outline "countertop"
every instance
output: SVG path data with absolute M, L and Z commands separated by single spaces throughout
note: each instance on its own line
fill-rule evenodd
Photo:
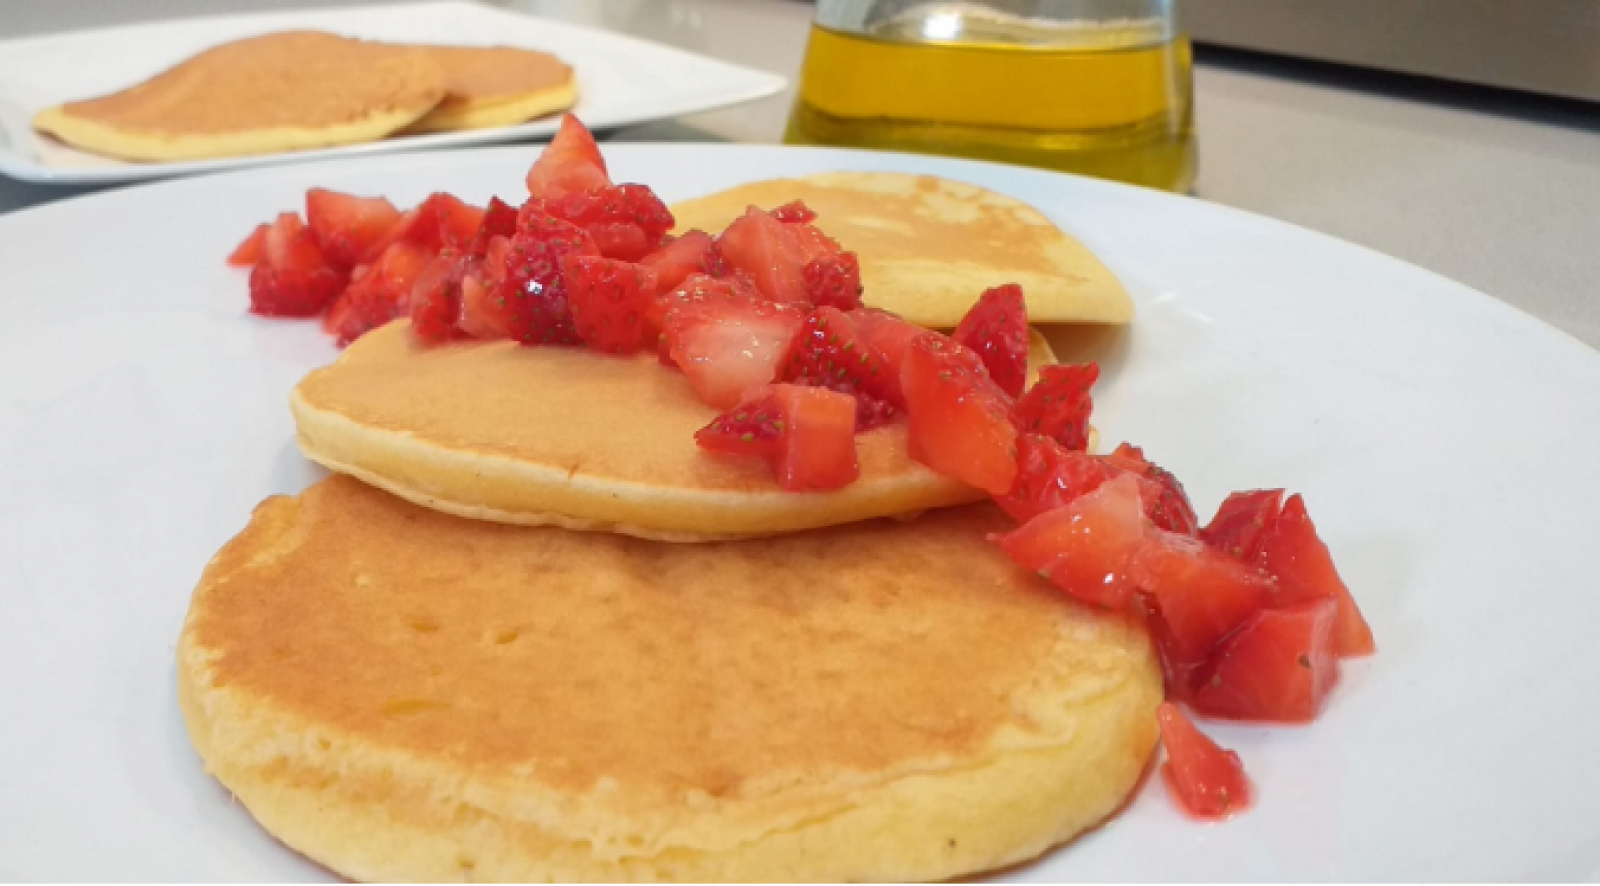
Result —
M 1600 347 L 1600 107 L 1223 51 L 1202 49 L 1196 61 L 1196 102 L 1202 161 L 1195 196 L 1290 222 L 1379 250 L 1470 285 L 1534 315 L 1595 347 Z M 794 78 L 803 53 L 812 7 L 790 0 L 518 0 L 498 5 L 619 30 Z M 0 38 L 147 19 L 309 5 L 309 0 L 130 0 L 105 7 L 34 0 L 0 0 Z M 609 137 L 630 141 L 706 140 L 766 143 L 780 142 L 793 90 L 754 104 L 620 130 Z M 81 191 L 0 181 L 0 212 Z

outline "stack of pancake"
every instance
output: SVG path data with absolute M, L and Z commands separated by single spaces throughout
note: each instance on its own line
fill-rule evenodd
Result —
M 1077 606 L 1010 563 L 986 538 L 1007 522 L 981 495 L 908 459 L 903 425 L 860 436 L 861 480 L 833 493 L 784 493 L 759 464 L 703 454 L 691 436 L 715 414 L 656 359 L 496 342 L 419 347 L 402 320 L 362 337 L 333 365 L 310 374 L 291 397 L 303 452 L 338 473 L 297 496 L 270 498 L 205 570 L 178 646 L 180 698 L 191 736 L 210 770 L 281 840 L 348 877 L 365 880 L 459 879 L 884 880 L 945 878 L 1029 859 L 1104 819 L 1135 785 L 1155 743 L 1160 674 L 1143 629 L 1121 617 Z M 1023 279 L 1033 318 L 1059 322 L 1125 322 L 1128 298 L 1097 260 L 1028 206 L 977 188 L 920 176 L 837 174 L 752 185 L 675 207 L 681 226 L 716 229 L 740 207 L 805 199 L 823 229 L 860 254 L 868 300 L 935 326 L 953 326 L 983 287 Z M 1052 358 L 1036 335 L 1034 364 Z
M 129 161 L 172 161 L 256 155 L 372 141 L 391 135 L 507 126 L 571 107 L 577 98 L 572 69 L 550 54 L 525 49 L 402 45 L 357 40 L 316 31 L 292 31 L 244 39 L 215 46 L 139 84 L 116 93 L 48 108 L 35 115 L 34 127 L 84 150 Z

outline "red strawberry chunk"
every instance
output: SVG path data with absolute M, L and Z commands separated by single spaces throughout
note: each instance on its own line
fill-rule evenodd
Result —
M 568 255 L 600 255 L 590 236 L 581 228 L 542 213 L 534 200 L 519 213 L 518 229 L 505 248 L 501 268 L 488 272 L 500 281 L 489 298 L 473 303 L 470 317 L 463 316 L 463 327 L 475 335 L 496 330 L 524 344 L 577 344 L 581 342 L 574 327 L 560 262 Z
M 977 355 L 944 336 L 929 332 L 913 341 L 905 351 L 899 379 L 909 421 L 909 455 L 938 472 L 996 495 L 1009 492 L 1016 475 L 1015 450 L 1016 428 L 1010 416 L 1010 400 L 988 377 Z
M 1300 494 L 1289 497 L 1277 518 L 1261 534 L 1256 563 L 1277 579 L 1280 601 L 1285 604 L 1319 600 L 1333 600 L 1337 606 L 1333 634 L 1333 649 L 1342 657 L 1369 655 L 1376 651 L 1372 632 L 1349 590 L 1335 568 L 1329 551 L 1318 535 Z
M 1211 522 L 1197 533 L 1200 539 L 1211 546 L 1245 562 L 1252 562 L 1258 553 L 1262 535 L 1279 514 L 1285 493 L 1281 488 L 1232 493 L 1223 501 Z
M 846 311 L 854 310 L 861 307 L 863 290 L 857 256 L 852 252 L 840 252 L 810 260 L 801 270 L 807 298 L 813 305 L 831 307 Z
M 953 335 L 955 340 L 968 347 L 979 355 L 992 378 L 1000 388 L 1013 397 L 1021 396 L 1026 386 L 1028 363 L 1028 326 L 1023 291 L 1018 284 L 1007 284 L 985 291 L 960 322 Z
M 887 422 L 894 416 L 893 402 L 900 399 L 897 374 L 884 357 L 861 338 L 854 328 L 849 315 L 833 307 L 819 307 L 808 316 L 800 332 L 794 338 L 779 375 L 780 380 L 825 388 L 858 397 L 858 429 L 867 430 Z
M 1033 434 L 1022 434 L 1017 441 L 1017 473 L 1011 489 L 1005 494 L 994 498 L 997 504 L 1018 522 L 1026 522 L 1043 513 L 1063 506 L 1125 472 L 1101 459 L 1082 452 L 1066 449 L 1054 439 Z
M 1144 486 L 1147 512 L 1156 526 L 1167 531 L 1188 535 L 1195 535 L 1198 522 L 1195 512 L 1181 484 L 1173 474 L 1146 459 L 1139 447 L 1124 442 L 1106 457 L 1110 463 L 1138 474 L 1147 481 Z
M 247 238 L 241 242 L 227 258 L 227 264 L 234 267 L 251 267 L 261 260 L 265 235 L 271 225 L 266 222 L 257 226 Z
M 680 304 L 697 304 L 713 301 L 720 298 L 746 302 L 758 302 L 766 300 L 745 277 L 734 277 L 717 279 L 698 273 L 691 273 L 676 287 L 658 293 L 650 302 L 646 312 L 646 320 L 649 326 L 659 332 L 664 329 L 666 316 L 672 308 Z
M 603 256 L 636 263 L 660 246 L 663 238 L 674 225 L 673 215 L 649 187 L 636 183 L 567 193 L 561 198 L 543 200 L 544 210 L 554 217 L 570 222 L 587 230 L 594 239 Z
M 799 254 L 801 262 L 805 264 L 837 254 L 843 251 L 838 243 L 814 225 L 789 222 L 784 224 L 784 228 Z
M 590 132 L 575 116 L 565 113 L 557 134 L 543 150 L 527 174 L 526 183 L 530 196 L 539 199 L 557 199 L 569 193 L 607 187 L 611 184 L 604 161 Z
M 365 198 L 321 188 L 311 188 L 306 195 L 306 217 L 311 230 L 328 261 L 337 269 L 348 269 L 368 258 L 376 244 L 400 220 L 401 214 L 385 197 Z
M 999 539 L 1000 546 L 1016 564 L 1038 573 L 1079 601 L 1115 610 L 1127 607 L 1135 588 L 1129 576 L 1130 564 L 1142 542 L 1145 526 L 1136 478 L 1125 475 L 1073 500 L 1065 506 L 1044 513 Z
M 750 274 L 757 286 L 766 297 L 777 302 L 805 302 L 807 296 L 803 273 L 807 259 L 786 225 L 752 206 L 718 238 L 717 245 L 720 254 L 730 267 Z
M 1088 443 L 1089 420 L 1092 409 L 1091 387 L 1099 377 L 1099 368 L 1096 363 L 1043 366 L 1036 382 L 1017 399 L 1015 409 L 1019 430 L 1024 433 L 1038 434 L 1056 439 L 1068 450 L 1085 450 Z M 1024 362 L 1027 342 L 1024 337 Z
M 1190 702 L 1196 711 L 1212 716 L 1260 722 L 1305 723 L 1314 720 L 1339 677 L 1339 661 L 1333 645 L 1338 605 L 1330 598 L 1279 609 L 1259 609 L 1218 648 L 1198 677 Z
M 655 272 L 644 266 L 616 260 L 583 255 L 567 255 L 562 261 L 562 271 L 567 285 L 569 305 L 577 335 L 591 347 L 606 353 L 626 354 L 635 353 L 651 341 L 653 332 L 645 317 L 656 290 Z
M 324 320 L 324 329 L 335 335 L 341 347 L 369 331 L 408 313 L 409 298 L 417 280 L 427 268 L 434 257 L 432 251 L 409 241 L 398 241 L 390 246 L 362 276 L 349 284 L 330 308 Z
M 1164 781 L 1182 807 L 1195 816 L 1207 819 L 1220 819 L 1242 811 L 1250 805 L 1251 789 L 1238 756 L 1235 752 L 1223 749 L 1197 729 L 1177 707 L 1169 702 L 1164 702 L 1157 708 L 1157 721 L 1168 757 L 1161 767 Z
M 906 351 L 913 341 L 928 334 L 928 330 L 905 321 L 890 312 L 869 308 L 851 311 L 850 317 L 857 331 L 868 344 L 883 354 L 892 366 L 898 367 L 903 364 Z
M 296 213 L 281 213 L 263 235 L 261 261 L 273 269 L 283 271 L 335 271 L 323 254 L 312 233 Z
M 511 238 L 516 232 L 518 209 L 495 196 L 489 201 L 469 251 L 472 255 L 483 257 L 487 252 L 490 241 L 495 237 Z
M 1172 645 L 1168 652 L 1176 657 L 1174 664 L 1194 663 L 1204 658 L 1218 642 L 1258 610 L 1272 603 L 1273 586 L 1269 579 L 1252 568 L 1187 536 L 1153 530 L 1140 546 L 1129 569 L 1134 584 L 1149 596 L 1169 633 Z
M 739 406 L 721 416 L 695 435 L 698 444 L 710 451 L 728 454 L 759 455 L 768 459 L 779 485 L 790 491 L 819 491 L 844 487 L 860 476 L 855 447 L 855 403 L 851 396 L 813 387 L 778 384 L 759 390 Z
M 675 288 L 691 274 L 704 272 L 704 258 L 713 241 L 710 235 L 695 228 L 676 238 L 665 240 L 661 246 L 639 261 L 655 271 L 659 291 L 666 292 Z
M 663 319 L 663 340 L 668 358 L 682 370 L 699 398 L 709 405 L 725 410 L 739 403 L 747 392 L 774 381 L 781 363 L 806 316 L 796 308 L 754 298 L 742 292 L 717 289 L 704 292 L 705 298 L 679 301 L 667 310 Z
M 453 335 L 459 310 L 460 279 L 464 271 L 462 261 L 466 256 L 448 249 L 436 255 L 417 277 L 407 300 L 412 334 L 427 344 L 448 341 Z
M 797 199 L 774 209 L 769 213 L 780 222 L 807 224 L 817 219 L 817 214 L 802 201 Z
M 432 195 L 428 198 L 437 227 L 437 242 L 439 246 L 464 251 L 471 250 L 486 217 L 486 210 L 467 204 L 450 194 L 441 192 Z
M 296 269 L 275 269 L 259 263 L 252 271 L 249 282 L 250 311 L 262 316 L 309 317 L 322 313 L 339 293 L 344 284 L 343 277 L 330 270 L 307 271 Z

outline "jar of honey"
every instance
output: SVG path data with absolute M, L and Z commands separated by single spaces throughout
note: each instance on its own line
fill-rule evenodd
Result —
M 785 140 L 790 143 L 901 150 L 975 157 L 1074 172 L 1175 191 L 1188 191 L 1196 173 L 1190 46 L 1177 25 L 1173 0 L 987 0 L 983 3 L 913 0 L 819 0 Z

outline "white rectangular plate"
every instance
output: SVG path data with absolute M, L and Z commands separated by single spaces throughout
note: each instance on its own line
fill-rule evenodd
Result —
M 437 2 L 200 18 L 0 41 L 0 174 L 32 182 L 60 184 L 111 183 L 318 158 L 546 138 L 554 134 L 560 118 L 552 116 L 511 127 L 390 138 L 370 143 L 254 157 L 162 163 L 126 162 L 82 152 L 34 131 L 30 122 L 37 111 L 67 101 L 123 90 L 217 43 L 265 33 L 298 28 L 318 29 L 353 37 L 413 43 L 514 46 L 553 52 L 575 69 L 580 92 L 575 111 L 591 129 L 603 129 L 677 116 L 759 99 L 779 92 L 787 81 L 782 77 L 614 33 L 526 16 L 469 2 Z

